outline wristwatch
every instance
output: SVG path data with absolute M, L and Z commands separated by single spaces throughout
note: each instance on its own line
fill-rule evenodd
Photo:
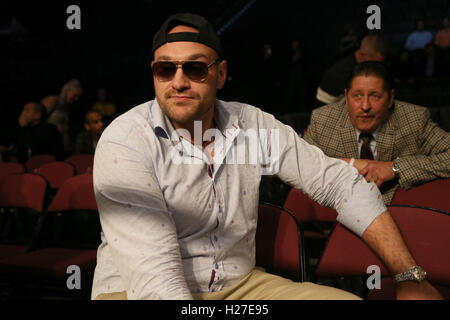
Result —
M 399 170 L 395 162 L 395 161 L 393 162 L 392 171 L 394 172 L 395 178 L 399 178 Z
M 414 266 L 403 272 L 394 276 L 394 282 L 398 283 L 399 282 L 410 280 L 418 282 L 420 282 L 426 279 L 427 273 L 419 266 Z

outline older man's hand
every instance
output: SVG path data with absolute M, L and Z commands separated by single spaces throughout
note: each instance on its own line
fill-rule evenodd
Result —
M 440 294 L 428 281 L 424 281 L 420 283 L 417 283 L 413 281 L 406 281 L 400 283 L 396 285 L 397 289 L 396 291 L 397 300 L 443 300 L 443 298 Z
M 384 183 L 391 180 L 395 179 L 395 174 L 392 168 L 394 163 L 390 161 L 384 162 L 386 161 L 363 160 L 367 162 L 367 165 L 360 169 L 357 167 L 359 173 L 365 177 L 366 181 L 373 182 L 379 187 Z

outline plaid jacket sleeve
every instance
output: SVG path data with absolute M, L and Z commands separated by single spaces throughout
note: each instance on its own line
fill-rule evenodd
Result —
M 412 139 L 405 135 L 403 140 L 415 140 L 403 144 L 405 147 L 402 152 L 395 161 L 399 169 L 400 173 L 399 183 L 403 188 L 408 189 L 416 185 L 439 178 L 446 178 L 450 177 L 450 133 L 443 130 L 435 123 L 431 120 L 429 110 L 421 107 L 415 107 L 412 111 L 408 113 L 408 118 L 403 120 L 399 116 L 399 121 L 402 125 L 411 127 L 410 133 L 415 133 Z

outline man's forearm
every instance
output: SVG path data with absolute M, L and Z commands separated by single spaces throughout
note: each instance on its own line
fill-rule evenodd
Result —
M 386 211 L 377 217 L 367 228 L 361 237 L 368 245 L 379 257 L 384 263 L 392 275 L 403 272 L 412 266 L 416 265 L 415 261 L 408 249 L 398 228 L 388 211 Z
M 417 265 L 406 245 L 400 232 L 388 211 L 386 211 L 373 220 L 373 222 L 366 229 L 362 236 L 363 239 L 381 259 L 392 275 L 394 275 L 405 271 L 411 267 Z M 404 281 L 397 284 L 397 299 L 443 299 L 439 292 L 426 280 L 419 283 L 412 281 Z

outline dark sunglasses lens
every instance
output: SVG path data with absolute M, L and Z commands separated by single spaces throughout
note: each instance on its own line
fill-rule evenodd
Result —
M 182 67 L 183 71 L 191 80 L 198 81 L 204 80 L 207 76 L 208 72 L 208 67 L 206 63 L 202 62 L 185 62 Z
M 170 62 L 155 62 L 153 66 L 153 71 L 156 77 L 161 80 L 166 81 L 167 81 L 171 80 L 176 72 L 177 67 L 174 63 Z

